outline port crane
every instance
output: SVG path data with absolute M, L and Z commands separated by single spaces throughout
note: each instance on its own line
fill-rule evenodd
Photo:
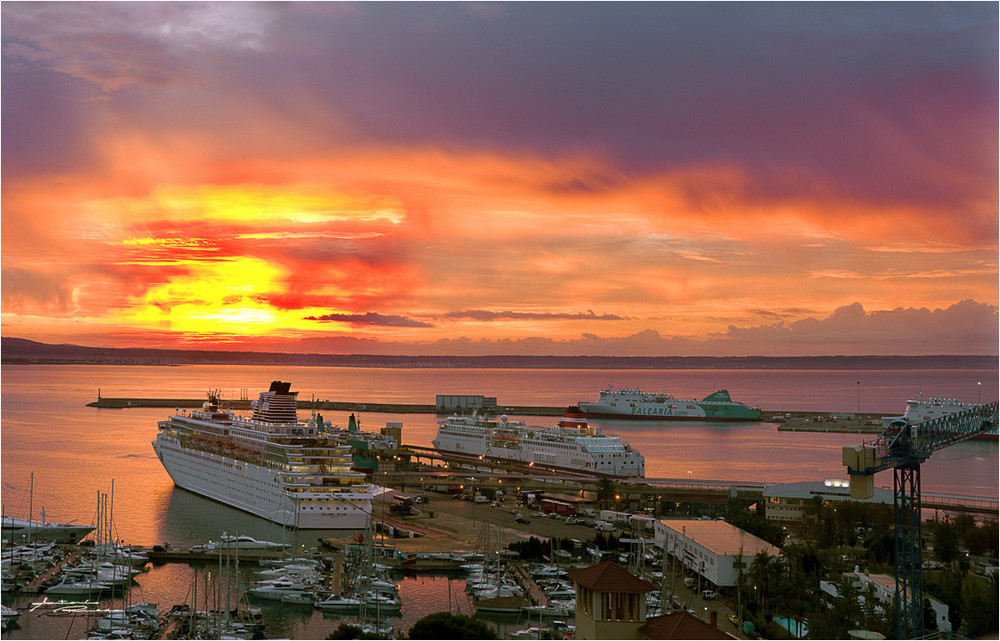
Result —
M 894 472 L 894 523 L 896 638 L 909 639 L 923 637 L 923 601 L 920 466 L 933 452 L 968 439 L 996 427 L 998 422 L 998 401 L 912 425 L 905 417 L 892 421 L 874 441 L 858 446 L 843 447 L 843 463 L 848 469 L 851 497 L 857 499 L 872 498 L 874 491 L 874 474 L 891 468 Z

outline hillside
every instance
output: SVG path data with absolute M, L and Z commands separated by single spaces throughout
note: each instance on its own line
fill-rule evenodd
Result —
M 907 369 L 971 369 L 996 370 L 998 362 L 997 356 L 952 356 L 944 355 L 910 356 L 877 355 L 873 356 L 749 357 L 677 357 L 525 356 L 422 356 L 346 355 L 225 351 L 90 347 L 68 344 L 47 344 L 20 338 L 4 337 L 0 340 L 0 364 L 87 364 L 142 365 L 241 364 L 353 367 L 446 368 L 536 368 L 571 369 L 811 369 L 834 370 Z

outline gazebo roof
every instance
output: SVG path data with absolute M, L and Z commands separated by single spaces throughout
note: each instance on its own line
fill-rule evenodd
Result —
M 716 639 L 732 639 L 736 637 L 686 612 L 680 612 L 671 614 L 649 618 L 644 626 L 639 628 L 639 633 L 650 639 L 685 639 L 689 640 Z
M 629 592 L 636 593 L 653 591 L 657 588 L 650 583 L 633 575 L 623 568 L 612 561 L 606 561 L 596 565 L 571 572 L 566 576 L 570 579 L 589 589 L 608 592 Z

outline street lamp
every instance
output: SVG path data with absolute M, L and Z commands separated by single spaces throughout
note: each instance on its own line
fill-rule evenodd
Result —
M 977 383 L 978 387 L 978 403 L 981 404 L 981 390 L 982 382 L 980 381 Z

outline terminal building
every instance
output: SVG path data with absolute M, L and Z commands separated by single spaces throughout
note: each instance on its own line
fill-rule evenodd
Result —
M 660 520 L 654 526 L 654 534 L 657 545 L 662 547 L 665 555 L 670 555 L 679 560 L 683 567 L 701 576 L 717 587 L 735 587 L 740 572 L 746 573 L 758 552 L 765 552 L 770 556 L 781 556 L 778 548 L 751 534 L 724 521 L 702 520 Z
M 489 413 L 493 413 L 497 411 L 497 397 L 487 397 L 480 395 L 460 395 L 438 394 L 436 397 L 435 409 L 438 414 L 456 412 L 461 413 L 484 412 Z
M 804 482 L 767 485 L 763 491 L 765 502 L 765 518 L 780 525 L 800 525 L 810 518 L 812 507 L 816 497 L 820 497 L 824 503 L 835 503 L 845 501 L 852 501 L 864 503 L 877 503 L 893 505 L 893 491 L 882 488 L 874 488 L 873 496 L 866 499 L 857 499 L 850 496 L 849 481 L 840 479 L 828 479 L 822 482 Z

